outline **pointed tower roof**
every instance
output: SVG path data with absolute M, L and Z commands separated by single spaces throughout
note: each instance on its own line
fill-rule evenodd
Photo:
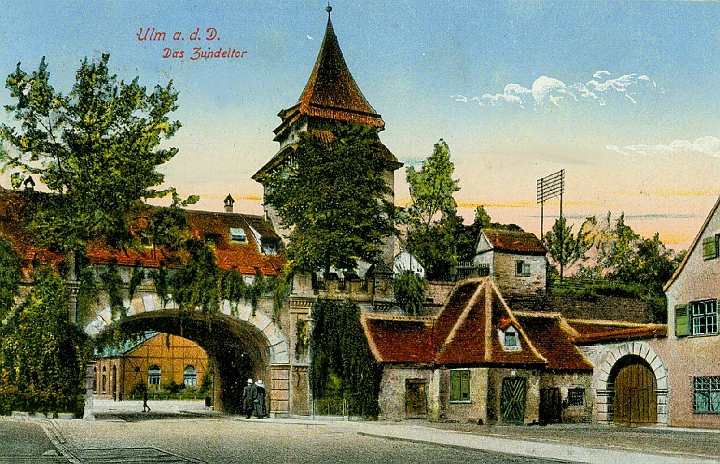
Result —
M 383 129 L 385 124 L 380 115 L 376 113 L 362 93 L 350 72 L 342 52 L 329 15 L 332 7 L 328 7 L 328 19 L 325 34 L 315 66 L 297 104 L 287 109 L 281 111 L 278 115 L 283 120 L 281 124 L 275 131 L 277 140 L 279 135 L 302 115 L 344 121 L 366 124 Z

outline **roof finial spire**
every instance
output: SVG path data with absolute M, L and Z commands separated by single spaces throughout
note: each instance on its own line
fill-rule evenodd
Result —
M 327 4 L 326 10 L 328 13 L 328 19 L 330 19 L 330 14 L 332 10 L 332 7 L 328 1 L 328 6 Z

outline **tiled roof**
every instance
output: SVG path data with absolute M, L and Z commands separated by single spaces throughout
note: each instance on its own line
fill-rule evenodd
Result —
M 280 240 L 269 222 L 262 217 L 242 214 L 184 210 L 193 236 L 204 240 L 210 235 L 217 237 L 216 256 L 219 267 L 226 270 L 236 268 L 243 274 L 255 274 L 257 268 L 265 275 L 277 275 L 283 263 L 283 258 L 279 255 L 264 255 L 261 251 L 261 244 L 258 239 L 274 242 L 279 245 Z M 34 245 L 29 232 L 22 225 L 22 220 L 31 216 L 33 204 L 41 203 L 46 194 L 37 192 L 31 193 L 0 190 L 0 233 L 10 239 L 21 258 L 25 260 L 35 260 L 57 264 L 65 259 L 62 255 Z M 100 240 L 93 240 L 87 244 L 87 256 L 92 264 L 114 264 L 130 266 L 159 267 L 170 261 L 171 255 L 161 250 L 148 247 L 129 248 L 122 250 L 111 248 Z M 246 243 L 235 243 L 230 238 L 230 228 L 241 228 L 247 237 Z M 148 219 L 142 218 L 136 222 L 136 232 L 144 228 Z M 159 209 L 156 207 L 148 207 L 148 215 Z
M 524 313 L 517 317 L 506 304 L 489 277 L 464 281 L 458 284 L 437 316 L 417 318 L 364 313 L 361 318 L 367 338 L 377 361 L 389 363 L 412 363 L 430 365 L 536 366 L 559 370 L 591 370 L 592 366 L 572 343 L 575 332 L 566 325 L 559 314 L 535 315 L 530 316 Z M 505 350 L 501 344 L 498 334 L 498 328 L 516 328 L 521 350 Z
M 405 363 L 432 364 L 434 352 L 432 338 L 431 322 L 430 318 L 410 318 L 404 317 L 396 318 L 378 315 L 371 316 L 364 312 L 361 319 L 366 334 L 370 333 L 373 337 L 367 337 L 374 355 L 380 362 L 395 363 Z
M 315 66 L 297 104 L 289 109 L 281 111 L 279 115 L 284 121 L 276 131 L 278 133 L 291 124 L 302 115 L 372 125 L 380 128 L 384 127 L 384 122 L 368 102 L 360 90 L 349 70 L 342 53 L 329 17 L 325 34 Z
M 518 231 L 514 231 L 498 229 L 483 229 L 482 232 L 488 240 L 494 250 L 512 253 L 537 254 L 544 255 L 547 251 L 539 239 L 533 233 Z
M 533 344 L 547 361 L 546 369 L 554 370 L 592 370 L 593 366 L 584 356 L 573 342 L 576 332 L 565 321 L 559 313 L 515 312 L 515 316 L 524 329 L 528 337 L 532 340 Z
M 578 334 L 574 341 L 577 344 L 592 344 L 597 343 L 665 337 L 667 334 L 667 326 L 663 324 L 650 324 L 628 323 L 613 321 L 585 320 L 570 319 L 567 322 Z

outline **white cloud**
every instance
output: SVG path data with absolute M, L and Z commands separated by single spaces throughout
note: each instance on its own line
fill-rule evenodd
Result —
M 681 140 L 676 140 L 668 144 L 648 145 L 642 144 L 626 146 L 621 149 L 614 145 L 607 145 L 605 149 L 627 156 L 631 154 L 639 155 L 658 156 L 666 156 L 680 154 L 700 153 L 714 157 L 720 158 L 720 139 L 713 136 L 704 136 L 693 141 Z
M 450 97 L 459 102 L 475 101 L 481 106 L 488 106 L 495 107 L 505 105 L 514 105 L 523 108 L 532 108 L 536 109 L 544 107 L 561 106 L 569 102 L 588 102 L 603 106 L 618 96 L 628 100 L 633 104 L 637 104 L 637 97 L 643 93 L 657 90 L 657 85 L 648 75 L 626 74 L 613 78 L 611 73 L 605 70 L 601 70 L 594 73 L 589 81 L 567 84 L 558 79 L 546 76 L 541 76 L 535 80 L 530 88 L 514 83 L 507 84 L 501 93 L 476 96 L 469 99 L 465 97 L 454 95 Z

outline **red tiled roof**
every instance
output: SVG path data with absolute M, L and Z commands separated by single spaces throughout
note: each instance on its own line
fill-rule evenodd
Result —
M 381 362 L 444 365 L 470 364 L 475 365 L 510 365 L 525 366 L 532 365 L 543 366 L 549 363 L 542 352 L 535 348 L 536 340 L 527 334 L 522 325 L 514 316 L 489 278 L 467 280 L 458 284 L 437 316 L 420 318 L 380 315 L 363 313 L 362 320 L 365 333 L 376 359 Z M 497 327 L 502 324 L 506 327 L 512 325 L 516 328 L 522 351 L 506 351 L 500 344 Z M 551 365 L 559 365 L 553 357 Z M 560 337 L 563 333 L 558 331 L 554 336 Z
M 524 329 L 528 337 L 532 340 L 533 344 L 547 361 L 546 369 L 554 370 L 592 370 L 593 366 L 573 343 L 573 336 L 577 334 L 567 324 L 559 313 L 516 312 L 515 316 Z
M 517 231 L 513 231 L 497 229 L 483 229 L 482 232 L 488 240 L 490 244 L 495 250 L 513 253 L 538 254 L 545 255 L 547 251 L 541 242 L 533 233 Z
M 577 344 L 591 344 L 596 343 L 664 337 L 667 335 L 667 326 L 663 324 L 649 324 L 627 323 L 612 321 L 602 321 L 569 319 L 567 322 L 578 334 L 574 341 Z
M 261 253 L 253 228 L 261 238 L 275 241 L 279 244 L 280 239 L 268 221 L 261 217 L 242 214 L 184 210 L 193 236 L 204 239 L 210 234 L 217 235 L 216 257 L 219 267 L 226 270 L 236 268 L 243 274 L 254 274 L 257 268 L 265 275 L 277 275 L 283 263 L 283 257 L 276 255 L 265 255 Z M 34 245 L 29 231 L 22 226 L 22 220 L 30 217 L 32 204 L 41 203 L 45 193 L 36 192 L 31 194 L 24 192 L 14 192 L 4 190 L 0 192 L 0 233 L 10 239 L 22 260 L 35 260 L 56 264 L 64 260 L 63 255 Z M 159 249 L 145 248 L 130 248 L 123 250 L 111 248 L 100 240 L 91 240 L 87 246 L 87 256 L 92 264 L 113 264 L 132 266 L 161 267 L 170 256 Z M 243 228 L 247 237 L 247 243 L 235 243 L 230 240 L 230 228 Z M 138 230 L 145 227 L 144 221 L 137 221 Z M 150 214 L 158 208 L 149 208 Z
M 362 313 L 361 320 L 366 333 L 371 333 L 373 337 L 368 337 L 372 351 L 378 361 L 389 363 L 405 363 L 432 364 L 434 351 L 432 344 L 432 333 L 428 325 L 428 318 L 406 318 L 396 319 Z
M 385 124 L 363 95 L 350 72 L 344 58 L 329 17 L 325 34 L 314 68 L 297 104 L 291 108 L 283 111 L 279 114 L 285 126 L 285 121 L 295 120 L 302 114 L 316 117 L 367 124 L 382 128 Z
M 452 331 L 444 341 L 436 356 L 435 363 L 442 365 L 465 364 L 489 364 L 512 365 L 545 364 L 545 360 L 534 348 L 532 342 L 528 339 L 520 325 L 515 320 L 510 310 L 504 302 L 490 279 L 476 280 L 476 289 L 473 296 L 467 301 L 462 316 L 458 318 Z M 502 346 L 498 336 L 498 326 L 507 320 L 513 321 L 513 325 L 518 331 L 518 338 L 523 349 L 515 351 L 506 351 Z M 443 317 L 441 312 L 439 319 Z M 488 308 L 490 313 L 488 318 Z

